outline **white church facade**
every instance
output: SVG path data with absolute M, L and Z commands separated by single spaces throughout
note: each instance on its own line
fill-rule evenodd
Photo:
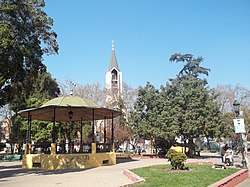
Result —
M 115 108 L 116 106 L 117 101 L 121 98 L 123 98 L 122 87 L 122 73 L 120 69 L 119 68 L 117 58 L 115 52 L 115 48 L 114 41 L 112 41 L 112 50 L 108 69 L 106 73 L 105 85 L 106 89 L 106 105 L 112 108 Z M 138 144 L 137 147 L 141 147 L 140 148 L 148 153 L 152 153 L 152 148 L 151 143 L 150 141 L 141 139 Z M 133 149 L 132 145 L 131 145 L 126 141 L 121 145 L 119 150 L 128 151 L 132 151 Z M 125 113 L 127 113 L 126 110 Z
M 112 41 L 112 51 L 110 59 L 109 67 L 106 73 L 105 85 L 106 87 L 106 102 L 107 104 L 111 104 L 116 101 L 118 101 L 121 96 L 122 98 L 122 73 L 119 68 L 118 65 L 116 56 L 115 52 L 114 41 Z

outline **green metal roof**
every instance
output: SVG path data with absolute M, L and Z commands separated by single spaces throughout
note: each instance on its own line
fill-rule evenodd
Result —
M 64 97 L 59 97 L 52 99 L 41 106 L 41 107 L 54 106 L 64 106 L 81 107 L 97 107 L 97 105 L 93 102 L 89 100 L 81 98 L 77 96 L 62 96 Z
M 18 112 L 19 115 L 26 118 L 30 115 L 33 119 L 45 121 L 59 121 L 63 122 L 73 120 L 71 121 L 90 120 L 111 119 L 121 115 L 121 112 L 113 109 L 110 109 L 102 107 L 98 107 L 96 104 L 89 100 L 80 98 L 81 97 L 75 96 L 66 96 L 62 97 L 54 98 L 43 105 L 39 108 L 34 108 L 23 110 Z M 72 119 L 69 119 L 69 112 L 73 112 L 73 116 Z

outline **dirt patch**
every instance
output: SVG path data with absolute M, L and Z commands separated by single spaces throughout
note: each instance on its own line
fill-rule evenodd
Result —
M 188 172 L 192 172 L 194 170 L 192 169 L 178 170 L 171 169 L 167 172 L 174 172 L 179 173 Z

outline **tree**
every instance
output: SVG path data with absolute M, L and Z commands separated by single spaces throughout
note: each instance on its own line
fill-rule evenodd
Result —
M 214 137 L 217 133 L 219 129 L 222 130 L 221 126 L 223 126 L 222 120 L 222 116 L 220 112 L 219 107 L 215 102 L 216 95 L 207 87 L 207 83 L 206 79 L 199 78 L 199 75 L 202 74 L 208 75 L 209 69 L 199 66 L 203 59 L 202 57 L 194 58 L 189 54 L 173 54 L 170 59 L 171 62 L 186 62 L 183 69 L 181 70 L 176 79 L 171 80 L 172 93 L 174 94 L 173 98 L 173 102 L 176 108 L 176 118 L 179 122 L 180 128 L 180 133 L 188 142 L 190 156 L 194 155 L 194 144 L 193 139 L 202 136 L 210 137 Z
M 231 125 L 227 125 L 224 121 L 223 118 L 223 114 L 220 109 L 222 107 L 216 102 L 216 98 L 218 97 L 212 89 L 209 93 L 207 100 L 205 104 L 204 111 L 205 119 L 202 125 L 203 131 L 203 136 L 206 137 L 207 141 L 207 146 L 209 150 L 210 148 L 209 139 L 211 138 L 215 138 L 220 141 L 222 138 L 223 137 L 227 137 L 232 133 L 232 129 Z
M 228 132 L 224 135 L 228 137 L 233 137 L 234 135 L 232 122 L 235 117 L 233 106 L 234 101 L 237 100 L 239 101 L 241 106 L 241 110 L 243 111 L 243 115 L 247 132 L 247 136 L 249 134 L 250 124 L 250 90 L 242 86 L 238 85 L 233 85 L 227 84 L 229 85 L 219 85 L 214 89 L 216 94 L 219 96 L 216 98 L 216 102 L 220 104 L 221 108 L 220 108 L 223 114 L 223 122 L 226 124 Z
M 67 80 L 63 83 L 59 83 L 62 93 L 63 96 L 68 95 L 69 95 L 72 90 L 73 90 L 73 95 L 90 100 L 97 104 L 99 106 L 104 106 L 105 104 L 105 91 L 103 87 L 102 87 L 100 83 L 95 83 L 87 84 L 83 85 L 79 83 L 75 83 L 75 82 L 71 80 Z
M 187 75 L 197 77 L 201 74 L 204 74 L 208 76 L 208 71 L 210 71 L 210 69 L 206 68 L 200 66 L 200 64 L 203 60 L 203 58 L 201 57 L 194 58 L 193 55 L 189 54 L 181 54 L 175 53 L 177 54 L 173 54 L 170 58 L 170 62 L 186 62 L 186 63 L 180 72 L 178 76 L 182 76 Z
M 53 54 L 58 52 L 58 45 L 56 41 L 57 34 L 51 29 L 53 21 L 42 9 L 45 5 L 44 0 L 2 0 L 0 3 L 0 64 L 1 67 L 0 72 L 0 85 L 1 89 L 0 94 L 0 105 L 4 105 L 6 103 L 15 103 L 17 97 L 25 101 L 29 94 L 32 84 L 38 76 L 38 72 L 44 72 L 46 68 L 42 61 L 42 56 L 45 54 Z
M 130 114 L 131 127 L 133 131 L 134 134 L 138 136 L 138 140 L 141 138 L 149 140 L 151 140 L 151 142 L 155 147 L 158 137 L 159 139 L 162 134 L 161 125 L 159 122 L 158 117 L 160 113 L 160 112 L 157 107 L 158 103 L 159 91 L 150 83 L 148 81 L 145 87 L 140 87 L 138 90 L 138 94 L 136 102 L 134 104 L 134 109 Z
M 233 85 L 227 84 L 229 85 L 219 85 L 214 89 L 215 93 L 219 96 L 216 99 L 216 100 L 221 106 L 221 110 L 223 113 L 232 112 L 233 110 L 233 104 L 235 100 L 238 100 L 243 108 L 250 109 L 250 90 L 242 86 L 238 85 Z
M 175 142 L 176 137 L 182 137 L 188 144 L 190 156 L 193 156 L 195 148 L 194 143 L 195 138 L 203 137 L 212 138 L 218 135 L 219 130 L 223 130 L 222 116 L 219 105 L 215 102 L 216 94 L 208 88 L 206 79 L 201 79 L 198 75 L 203 74 L 208 75 L 209 69 L 201 67 L 202 57 L 194 58 L 189 54 L 174 54 L 169 60 L 179 62 L 183 61 L 186 62 L 183 69 L 180 72 L 175 79 L 171 79 L 167 84 L 159 89 L 157 89 L 149 83 L 144 87 L 141 87 L 138 91 L 137 99 L 134 106 L 134 110 L 131 114 L 132 124 L 132 128 L 137 135 L 146 139 L 150 139 L 156 147 L 160 147 L 164 150 L 168 150 Z
M 215 90 L 218 94 L 219 96 L 217 100 L 217 102 L 221 104 L 221 109 L 223 113 L 223 120 L 226 125 L 228 132 L 226 136 L 232 139 L 235 144 L 236 145 L 240 145 L 236 142 L 239 142 L 240 136 L 242 136 L 245 147 L 248 147 L 247 142 L 249 140 L 250 124 L 250 90 L 246 88 L 239 85 L 235 85 L 235 86 L 228 84 L 230 85 L 220 85 L 215 88 Z M 235 117 L 234 109 L 233 108 L 233 104 L 235 100 L 238 100 L 242 109 L 240 109 L 243 113 L 244 122 L 246 130 L 246 134 L 241 134 L 241 135 L 234 133 L 233 120 Z M 245 154 L 247 153 L 247 149 L 246 148 Z M 234 146 L 238 148 L 240 147 L 238 146 Z
M 80 97 L 88 99 L 94 102 L 95 103 L 99 106 L 104 106 L 105 100 L 105 91 L 102 87 L 100 83 L 91 83 L 93 84 L 89 84 L 83 85 L 77 84 L 75 89 L 74 90 L 74 94 Z
M 128 115 L 128 112 L 133 110 L 134 104 L 136 100 L 137 96 L 138 89 L 136 89 L 132 87 L 125 82 L 123 82 L 122 86 L 123 86 L 122 90 L 123 90 L 122 96 L 123 100 L 126 110 L 126 115 Z
M 121 113 L 121 115 L 116 119 L 114 120 L 116 121 L 115 123 L 116 125 L 114 129 L 115 143 L 115 147 L 118 149 L 120 145 L 126 141 L 128 143 L 132 137 L 132 132 L 130 127 L 128 124 L 128 117 L 127 113 L 128 109 L 126 104 L 125 106 L 124 99 L 120 97 L 116 105 L 119 107 L 117 108 Z
M 23 106 L 26 108 L 35 108 L 39 107 L 47 101 L 52 98 L 56 97 L 60 94 L 60 90 L 55 79 L 53 79 L 49 73 L 45 72 L 40 72 L 42 73 L 38 73 L 38 76 L 32 87 L 30 87 L 30 95 L 23 102 L 22 98 L 20 101 L 16 96 L 16 103 L 11 105 L 11 108 L 15 110 L 15 115 L 10 119 L 12 120 L 11 135 L 10 141 L 12 144 L 15 143 L 21 144 L 25 142 L 26 136 L 26 131 L 28 128 L 28 124 L 27 120 L 23 119 L 16 114 L 18 108 L 22 108 L 19 106 Z M 32 123 L 31 136 L 34 141 L 39 142 L 49 141 L 51 138 L 52 126 L 52 122 L 46 122 L 33 120 Z M 59 128 L 59 124 L 56 125 L 57 131 Z

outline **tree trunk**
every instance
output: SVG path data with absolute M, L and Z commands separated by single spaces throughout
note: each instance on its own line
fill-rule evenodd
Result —
M 187 154 L 187 149 L 186 148 L 187 142 L 185 138 L 184 141 L 184 153 Z
M 14 148 L 13 141 L 10 142 L 11 150 L 11 154 L 14 154 Z
M 189 154 L 190 157 L 194 157 L 195 149 L 193 141 L 193 138 L 189 138 L 188 140 Z
M 207 149 L 210 150 L 211 149 L 210 144 L 210 142 L 208 138 L 207 139 Z

